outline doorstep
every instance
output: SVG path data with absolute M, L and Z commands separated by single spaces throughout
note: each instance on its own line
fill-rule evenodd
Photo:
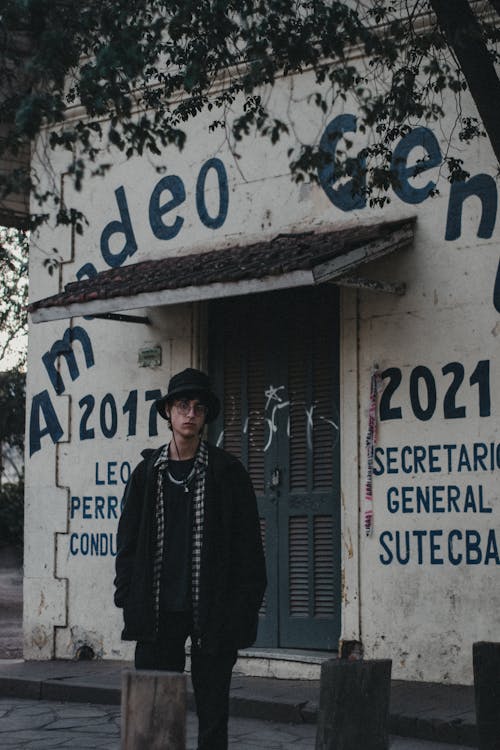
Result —
M 324 661 L 337 657 L 337 652 L 327 651 L 314 651 L 295 649 L 281 649 L 249 648 L 238 652 L 238 660 L 234 669 L 234 674 L 257 677 L 267 677 L 276 679 L 299 680 L 320 680 L 321 665 Z

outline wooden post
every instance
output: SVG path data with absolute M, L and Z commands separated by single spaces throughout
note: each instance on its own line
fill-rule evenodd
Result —
M 323 662 L 321 669 L 320 696 L 316 742 L 316 750 L 388 750 L 388 721 L 390 696 L 391 660 L 350 661 L 343 659 L 334 659 Z
M 158 671 L 140 671 L 126 670 L 122 675 L 121 726 L 121 750 L 186 750 L 186 678 L 184 674 Z
M 484 642 L 475 642 L 473 646 L 473 662 L 476 716 L 479 746 L 479 750 L 500 750 L 500 643 Z

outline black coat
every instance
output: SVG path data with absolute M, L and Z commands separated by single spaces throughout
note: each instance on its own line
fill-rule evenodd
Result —
M 200 578 L 199 609 L 201 648 L 205 651 L 245 648 L 255 642 L 259 611 L 266 585 L 266 574 L 255 495 L 248 474 L 240 462 L 226 451 L 208 445 L 208 464 L 205 485 L 204 527 Z M 155 547 L 155 508 L 158 469 L 153 466 L 162 448 L 143 452 L 143 459 L 133 472 L 125 490 L 123 508 L 118 527 L 115 588 L 115 604 L 123 609 L 124 625 L 122 640 L 151 641 L 155 639 L 155 623 L 153 599 L 153 563 Z

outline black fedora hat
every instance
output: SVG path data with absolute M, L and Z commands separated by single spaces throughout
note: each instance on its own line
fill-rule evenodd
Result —
M 199 398 L 208 408 L 206 423 L 210 423 L 218 416 L 220 409 L 220 403 L 219 399 L 212 390 L 210 385 L 210 381 L 207 375 L 201 371 L 193 368 L 188 368 L 174 375 L 169 381 L 167 394 L 163 397 L 155 402 L 158 413 L 166 420 L 165 407 L 167 403 L 175 398 L 188 395 Z

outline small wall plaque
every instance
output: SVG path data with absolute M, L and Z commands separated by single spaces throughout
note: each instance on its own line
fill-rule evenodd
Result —
M 160 366 L 162 361 L 162 353 L 161 346 L 152 346 L 150 347 L 146 347 L 140 350 L 139 349 L 138 363 L 140 367 L 153 367 Z

